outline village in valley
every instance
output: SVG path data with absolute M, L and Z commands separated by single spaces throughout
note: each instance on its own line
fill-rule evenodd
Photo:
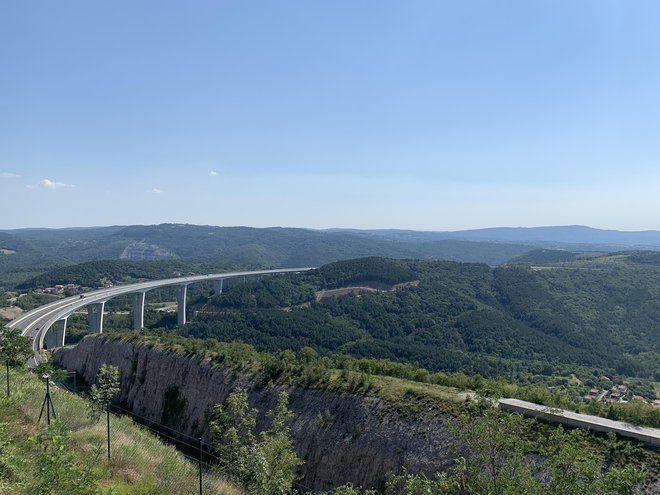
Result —
M 601 402 L 610 405 L 620 403 L 627 403 L 631 401 L 639 401 L 650 402 L 644 396 L 635 394 L 627 382 L 616 384 L 608 377 L 602 374 L 598 379 L 602 384 L 601 388 L 591 387 L 582 397 L 583 401 L 587 403 L 596 402 Z M 655 408 L 660 409 L 660 399 L 656 399 L 651 402 Z

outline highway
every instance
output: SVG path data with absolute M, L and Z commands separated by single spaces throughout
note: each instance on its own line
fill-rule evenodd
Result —
M 254 276 L 301 272 L 315 269 L 312 267 L 304 268 L 282 269 L 253 271 L 231 272 L 164 279 L 117 286 L 93 291 L 80 295 L 73 296 L 56 301 L 27 312 L 11 321 L 7 326 L 20 329 L 23 335 L 31 338 L 33 342 L 34 357 L 30 364 L 40 361 L 40 353 L 44 346 L 44 340 L 47 332 L 54 323 L 65 318 L 82 308 L 91 304 L 105 302 L 120 295 L 145 292 L 162 287 L 171 286 L 183 286 L 204 281 L 212 281 Z

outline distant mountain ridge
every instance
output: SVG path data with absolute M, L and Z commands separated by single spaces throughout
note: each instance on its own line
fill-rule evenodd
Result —
M 481 242 L 456 239 L 399 239 L 297 228 L 278 228 L 222 227 L 181 224 L 162 224 L 105 227 L 82 229 L 28 229 L 0 232 L 0 249 L 9 249 L 17 253 L 0 257 L 0 286 L 16 286 L 28 279 L 57 267 L 98 260 L 178 259 L 184 261 L 208 263 L 227 263 L 248 268 L 317 266 L 334 261 L 370 256 L 419 259 L 438 258 L 459 261 L 479 262 L 494 265 L 502 264 L 530 250 L 525 244 Z
M 660 231 L 627 232 L 597 229 L 581 226 L 518 228 L 495 228 L 447 232 L 431 232 L 391 229 L 379 230 L 331 229 L 224 227 L 182 224 L 161 224 L 57 229 L 32 228 L 0 231 L 0 266 L 0 286 L 13 287 L 28 279 L 58 267 L 97 260 L 176 259 L 184 261 L 211 263 L 228 263 L 252 268 L 269 267 L 318 266 L 330 262 L 372 256 L 395 258 L 424 259 L 432 258 L 497 265 L 509 262 L 535 249 L 556 249 L 570 251 L 619 251 L 623 249 L 660 250 Z
M 499 227 L 454 231 L 422 231 L 387 229 L 378 230 L 340 229 L 328 229 L 329 232 L 349 232 L 358 235 L 363 235 L 404 240 L 432 240 L 446 239 L 497 242 L 529 243 L 537 245 L 555 246 L 560 245 L 606 247 L 643 247 L 655 249 L 660 249 L 660 231 L 655 230 L 635 231 L 625 231 L 601 229 L 579 225 L 568 226 L 512 227 Z

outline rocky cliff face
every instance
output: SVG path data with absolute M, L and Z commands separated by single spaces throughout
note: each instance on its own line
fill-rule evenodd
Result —
M 378 398 L 346 393 L 289 387 L 290 409 L 297 415 L 291 426 L 296 451 L 305 462 L 301 468 L 302 484 L 316 490 L 327 489 L 349 482 L 367 487 L 376 485 L 390 471 L 399 472 L 402 467 L 409 471 L 430 473 L 447 468 L 451 461 L 453 437 L 447 430 L 446 418 L 435 415 L 405 415 Z M 281 387 L 256 388 L 246 376 L 238 375 L 195 356 L 187 356 L 132 343 L 95 337 L 86 337 L 77 346 L 57 349 L 53 357 L 54 361 L 81 374 L 88 382 L 92 382 L 100 366 L 105 363 L 117 366 L 121 369 L 121 392 L 116 399 L 122 406 L 152 422 L 164 424 L 187 435 L 201 436 L 208 441 L 208 423 L 213 405 L 222 402 L 236 386 L 248 389 L 250 403 L 260 411 L 259 424 L 265 425 L 265 412 L 274 407 Z

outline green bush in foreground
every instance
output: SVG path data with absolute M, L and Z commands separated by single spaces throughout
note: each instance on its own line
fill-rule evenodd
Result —
M 120 371 L 118 367 L 110 365 L 104 364 L 99 368 L 96 378 L 96 383 L 92 385 L 89 391 L 88 414 L 89 418 L 94 421 L 98 421 L 107 404 L 120 390 Z
M 97 484 L 100 478 L 99 472 L 95 471 L 94 466 L 101 453 L 100 447 L 82 463 L 78 462 L 74 453 L 70 448 L 70 432 L 60 421 L 54 421 L 46 431 L 36 436 L 33 440 L 39 448 L 39 452 L 35 457 L 34 462 L 37 467 L 34 472 L 34 476 L 28 484 L 24 493 L 32 495 L 47 495 L 56 494 L 79 495 L 94 495 L 100 493 Z
M 244 486 L 250 495 L 285 495 L 294 493 L 293 484 L 295 477 L 294 469 L 303 463 L 295 453 L 287 424 L 294 416 L 288 408 L 288 393 L 281 392 L 275 409 L 267 414 L 273 419 L 270 428 L 256 436 L 254 432 L 258 411 L 250 407 L 247 401 L 247 392 L 243 389 L 237 388 L 228 397 L 224 405 L 215 406 L 210 426 L 216 451 L 222 462 L 222 470 L 228 477 Z

